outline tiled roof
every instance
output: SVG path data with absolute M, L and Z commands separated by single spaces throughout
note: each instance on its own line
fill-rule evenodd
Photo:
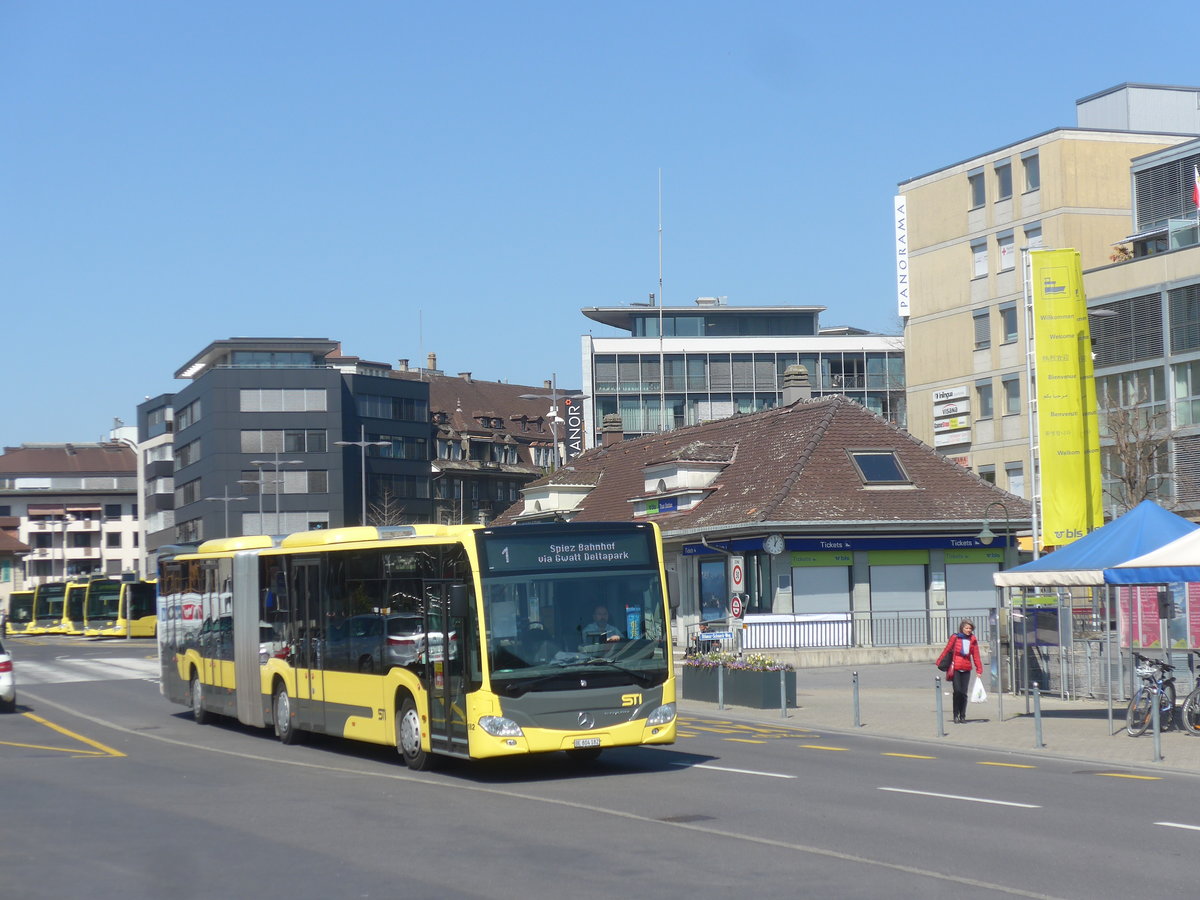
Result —
M 1014 523 L 1030 519 L 1029 503 L 990 484 L 855 402 L 835 396 L 674 430 L 590 450 L 536 485 L 551 483 L 593 483 L 597 485 L 579 505 L 574 517 L 589 520 L 629 520 L 633 514 L 631 498 L 644 496 L 644 467 L 672 459 L 706 459 L 728 461 L 709 488 L 711 493 L 693 509 L 654 517 L 666 531 L 774 523 L 884 524 L 894 528 L 909 523 L 932 523 L 981 519 L 989 502 L 1003 501 Z M 849 450 L 893 450 L 912 483 L 903 485 L 865 485 L 850 457 Z M 511 522 L 521 510 L 518 503 L 501 518 Z
M 28 553 L 31 548 L 22 542 L 12 534 L 0 532 L 0 553 L 6 553 L 10 554 L 19 553 Z
M 136 454 L 128 445 L 117 442 L 105 443 L 77 444 L 23 444 L 17 448 L 8 447 L 0 457 L 0 475 L 27 476 L 65 474 L 112 474 L 127 475 L 136 473 Z

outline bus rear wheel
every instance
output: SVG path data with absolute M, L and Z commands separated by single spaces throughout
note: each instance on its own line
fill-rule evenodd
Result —
M 281 743 L 288 745 L 295 744 L 298 739 L 298 733 L 293 719 L 289 695 L 284 685 L 278 684 L 275 690 L 272 704 L 275 733 Z
M 415 771 L 425 771 L 432 767 L 432 754 L 422 749 L 422 729 L 419 715 L 413 700 L 409 697 L 403 701 L 395 719 L 397 749 L 407 767 Z
M 197 674 L 193 671 L 190 681 L 190 693 L 192 713 L 194 720 L 197 724 L 205 724 L 209 718 L 209 714 L 203 705 L 203 697 L 202 684 Z

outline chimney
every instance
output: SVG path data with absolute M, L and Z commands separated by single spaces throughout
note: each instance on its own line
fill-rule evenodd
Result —
M 551 380 L 544 380 L 543 384 L 543 388 L 548 390 L 552 389 L 553 385 Z
M 409 360 L 405 358 L 399 359 L 397 367 L 399 371 L 405 372 L 409 371 Z
M 462 372 L 458 373 L 460 378 L 469 383 L 472 381 L 472 373 L 468 371 L 469 372 Z
M 431 352 L 427 355 L 427 369 L 432 370 L 437 370 L 437 358 L 435 353 Z
M 802 365 L 791 365 L 786 368 L 783 378 L 782 405 L 786 406 L 802 400 L 808 400 L 812 398 L 812 391 L 807 368 Z
M 623 426 L 620 415 L 615 413 L 604 415 L 602 425 L 602 447 L 608 447 L 624 441 Z

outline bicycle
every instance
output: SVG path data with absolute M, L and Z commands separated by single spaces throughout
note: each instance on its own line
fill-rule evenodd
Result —
M 1173 721 L 1176 697 L 1174 676 L 1169 674 L 1175 667 L 1163 661 L 1133 653 L 1137 664 L 1135 671 L 1143 680 L 1144 684 L 1138 688 L 1130 702 L 1127 710 L 1126 729 L 1129 736 L 1138 736 L 1144 733 L 1150 725 L 1153 708 L 1153 698 L 1158 697 L 1160 716 L 1160 729 L 1170 728 Z
M 1180 718 L 1183 730 L 1188 734 L 1200 735 L 1200 681 L 1185 699 L 1181 708 Z

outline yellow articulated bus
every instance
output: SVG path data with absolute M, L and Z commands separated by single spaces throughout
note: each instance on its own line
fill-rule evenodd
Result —
M 94 580 L 89 584 L 84 607 L 85 635 L 93 637 L 119 637 L 152 638 L 157 634 L 156 580 L 138 581 L 119 580 L 103 578 Z
M 89 585 L 89 581 L 71 581 L 66 584 L 62 608 L 62 617 L 58 625 L 47 629 L 47 633 L 59 633 L 71 635 L 84 635 L 84 614 L 85 600 Z
M 26 628 L 32 623 L 35 594 L 35 590 L 18 590 L 11 593 L 9 601 L 8 613 L 5 619 L 5 631 L 6 635 L 26 634 Z
M 427 525 L 347 528 L 298 533 L 282 538 L 254 536 L 216 540 L 160 558 L 158 614 L 163 693 L 203 722 L 215 713 L 272 730 L 283 743 L 292 743 L 306 730 L 395 747 L 410 769 L 427 769 L 436 755 L 481 758 L 563 751 L 589 761 L 605 748 L 674 743 L 676 727 L 676 698 L 660 532 L 654 523 L 558 523 L 499 527 Z

